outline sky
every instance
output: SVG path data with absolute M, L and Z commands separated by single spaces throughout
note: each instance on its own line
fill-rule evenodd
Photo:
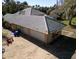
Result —
M 30 5 L 34 5 L 47 6 L 54 6 L 52 5 L 56 4 L 56 0 L 14 0 L 16 1 L 20 1 L 21 2 L 25 1 Z

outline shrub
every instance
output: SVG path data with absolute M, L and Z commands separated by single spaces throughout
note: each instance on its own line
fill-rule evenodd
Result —
M 21 28 L 21 26 L 13 24 L 11 24 L 11 30 L 13 31 L 17 30 Z
M 2 26 L 7 29 L 10 29 L 11 24 L 10 23 L 6 21 L 2 21 Z

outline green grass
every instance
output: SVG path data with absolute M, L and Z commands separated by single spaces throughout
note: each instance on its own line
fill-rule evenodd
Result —
M 75 25 L 76 25 L 76 17 L 73 17 L 72 19 L 72 23 L 70 24 Z M 68 20 L 67 20 L 60 21 L 66 25 L 69 25 L 69 21 Z
M 76 17 L 75 17 L 73 18 L 72 19 L 72 25 L 76 25 Z
M 66 25 L 70 24 L 69 23 L 69 21 L 67 20 L 63 20 L 65 21 L 60 21 Z

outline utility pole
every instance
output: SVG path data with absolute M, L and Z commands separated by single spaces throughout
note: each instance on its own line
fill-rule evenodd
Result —
M 59 3 L 58 0 L 57 1 L 57 7 Z
M 58 10 L 59 1 L 57 0 L 56 3 L 56 7 Z
M 60 0 L 60 5 L 63 5 L 64 4 L 64 0 Z

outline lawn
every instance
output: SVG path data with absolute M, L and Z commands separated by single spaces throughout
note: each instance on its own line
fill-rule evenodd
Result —
M 72 20 L 71 24 L 74 25 L 76 25 L 76 17 L 73 17 Z M 66 25 L 69 25 L 69 21 L 68 20 L 67 20 L 60 21 Z
M 72 19 L 72 25 L 76 25 L 76 17 L 75 17 L 73 18 Z
M 65 21 L 60 21 L 66 25 L 70 24 L 69 23 L 69 21 L 67 20 L 63 20 Z

